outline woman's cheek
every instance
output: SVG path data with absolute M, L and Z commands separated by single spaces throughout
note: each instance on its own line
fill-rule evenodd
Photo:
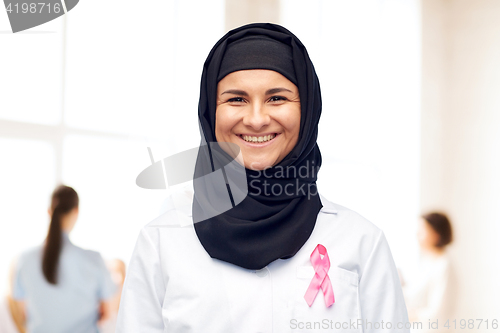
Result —
M 286 114 L 283 117 L 285 123 L 284 124 L 285 128 L 290 132 L 298 136 L 299 131 L 300 127 L 300 110 L 287 110 Z
M 219 142 L 222 137 L 223 137 L 227 135 L 228 127 L 228 118 L 227 111 L 225 107 L 218 107 L 216 111 L 216 118 L 215 127 L 216 137 Z

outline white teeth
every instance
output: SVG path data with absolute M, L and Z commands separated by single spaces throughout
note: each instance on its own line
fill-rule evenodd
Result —
M 256 142 L 260 143 L 262 142 L 266 142 L 272 139 L 277 135 L 274 134 L 270 134 L 272 135 L 263 136 L 255 137 L 257 136 L 252 136 L 242 135 L 242 137 L 245 141 L 250 142 Z

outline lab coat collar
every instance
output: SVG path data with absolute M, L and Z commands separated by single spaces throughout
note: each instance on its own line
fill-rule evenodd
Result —
M 323 207 L 322 208 L 320 211 L 324 213 L 331 214 L 335 214 L 338 212 L 334 204 L 329 201 L 323 196 L 320 193 L 320 199 Z

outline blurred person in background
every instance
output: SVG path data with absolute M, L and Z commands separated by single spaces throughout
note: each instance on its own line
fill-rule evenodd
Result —
M 421 217 L 419 221 L 417 236 L 420 249 L 419 261 L 414 274 L 404 277 L 403 289 L 407 306 L 410 322 L 422 322 L 424 330 L 420 332 L 450 332 L 444 325 L 449 318 L 451 326 L 454 300 L 453 296 L 456 294 L 454 276 L 448 252 L 448 245 L 453 241 L 453 235 L 451 223 L 445 214 L 437 212 L 432 212 Z M 438 329 L 429 328 L 429 319 L 432 323 L 438 320 Z
M 14 300 L 12 296 L 13 288 L 13 281 L 14 275 L 15 261 L 13 261 L 10 267 L 9 274 L 9 280 L 8 291 L 6 295 L 1 299 L 0 304 L 0 333 L 26 333 L 25 324 L 25 320 L 24 316 L 23 311 L 19 303 Z
M 79 212 L 79 198 L 76 191 L 71 187 L 60 185 L 53 191 L 51 205 L 48 212 L 51 220 L 45 243 L 27 251 L 20 256 L 16 266 L 13 295 L 23 309 L 26 320 L 27 331 L 31 333 L 69 333 L 98 333 L 97 321 L 106 319 L 109 314 L 109 306 L 108 301 L 114 294 L 116 288 L 101 256 L 98 252 L 82 249 L 72 244 L 69 238 L 69 234 L 72 230 L 77 220 Z
M 113 281 L 117 287 L 115 294 L 109 302 L 109 307 L 110 313 L 108 319 L 100 323 L 99 327 L 101 333 L 114 333 L 116 330 L 116 323 L 122 291 L 126 273 L 126 265 L 122 260 L 118 259 L 113 259 L 106 262 L 107 267 L 111 274 Z

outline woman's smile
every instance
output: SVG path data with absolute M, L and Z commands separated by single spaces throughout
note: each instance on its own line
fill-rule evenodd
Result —
M 238 135 L 244 142 L 252 147 L 260 148 L 261 147 L 265 147 L 273 143 L 275 138 L 280 134 L 278 133 L 273 133 L 269 134 L 240 134 Z

